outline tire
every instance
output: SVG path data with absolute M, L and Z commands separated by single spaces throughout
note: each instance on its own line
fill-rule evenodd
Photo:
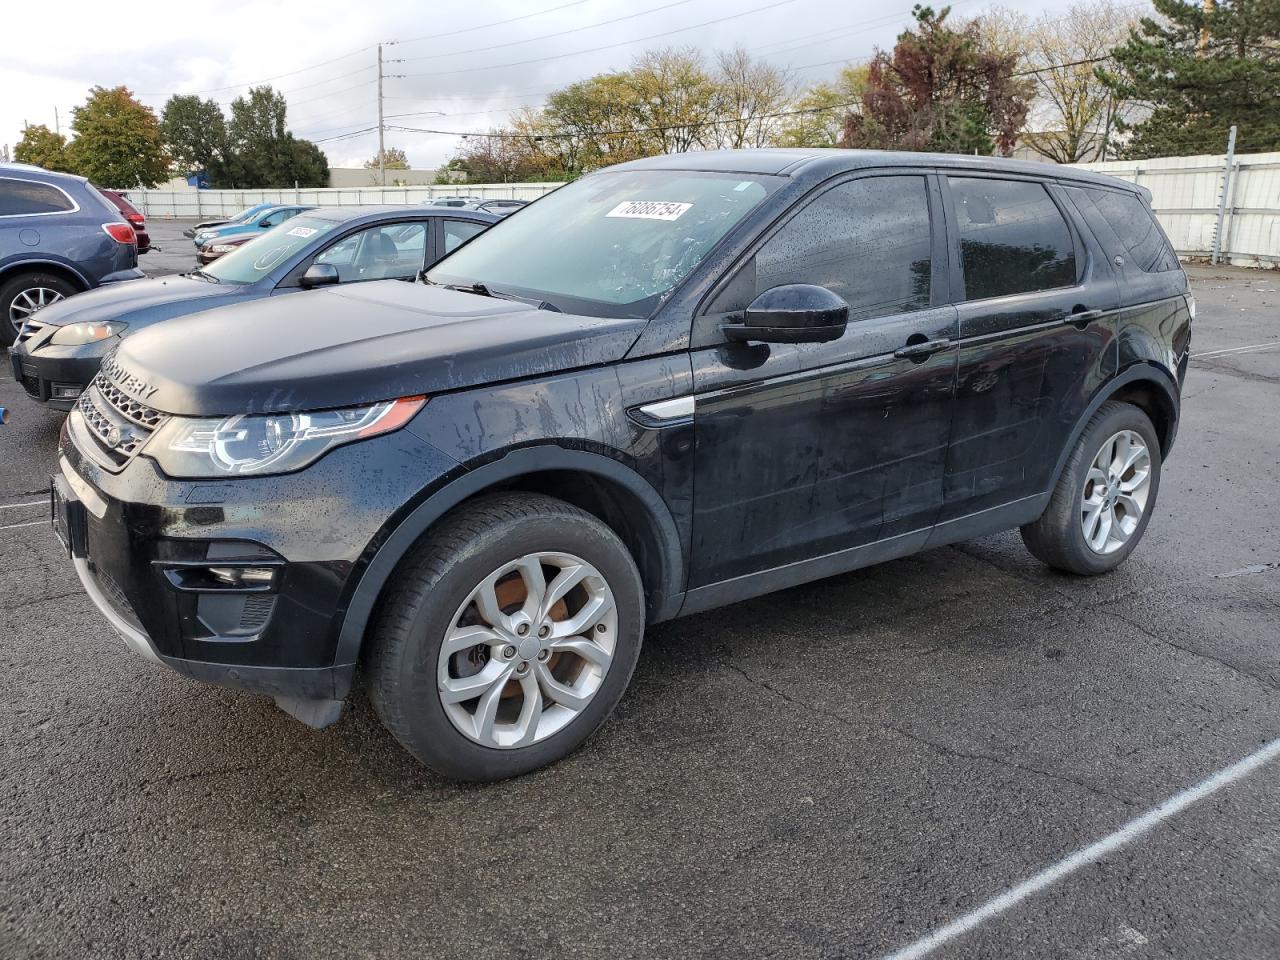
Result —
M 1108 401 L 1093 415 L 1067 461 L 1043 516 L 1021 528 L 1022 539 L 1032 555 L 1055 569 L 1081 575 L 1097 575 L 1115 569 L 1131 554 L 1143 536 L 1156 504 L 1161 472 L 1161 456 L 1158 436 L 1148 416 L 1141 409 L 1124 402 Z M 1131 467 L 1116 475 L 1131 457 L 1138 458 Z M 1143 456 L 1138 454 L 1139 443 L 1145 448 Z M 1112 444 L 1126 444 L 1123 450 Z
M 47 303 L 55 302 L 77 293 L 79 288 L 60 275 L 42 271 L 21 273 L 0 282 L 0 347 L 12 345 L 22 324 L 30 314 L 27 310 L 28 304 L 41 300 L 40 291 L 44 291 L 43 298 Z
M 379 608 L 366 660 L 371 701 L 386 727 L 411 754 L 443 775 L 459 780 L 494 781 L 523 774 L 567 756 L 605 721 L 626 689 L 638 657 L 644 629 L 644 588 L 632 557 L 615 532 L 591 514 L 557 499 L 539 494 L 512 493 L 484 496 L 454 509 L 402 561 Z M 483 684 L 475 700 L 445 702 Z M 545 580 L 544 601 L 535 603 L 537 576 Z M 561 599 L 554 599 L 558 586 L 577 582 Z M 545 618 L 538 611 L 554 600 Z M 535 639 L 541 629 L 549 632 L 546 640 Z M 522 566 L 494 576 L 518 561 Z M 497 582 L 487 594 L 482 584 Z M 442 651 L 448 634 L 451 652 Z

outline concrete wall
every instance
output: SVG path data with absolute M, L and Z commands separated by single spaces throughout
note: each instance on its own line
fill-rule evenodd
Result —
M 379 171 L 360 168 L 340 168 L 330 167 L 329 186 L 335 188 L 365 187 L 375 185 Z M 432 169 L 386 170 L 386 181 L 389 186 L 399 182 L 409 185 L 430 185 L 434 183 L 438 170 Z

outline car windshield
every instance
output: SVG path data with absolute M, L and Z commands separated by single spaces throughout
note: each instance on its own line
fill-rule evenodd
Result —
M 340 224 L 322 219 L 299 216 L 266 231 L 254 239 L 203 268 L 201 272 L 222 282 L 240 284 L 252 283 L 262 278 L 302 248 L 313 243 L 321 236 L 335 229 Z
M 599 173 L 558 189 L 512 218 L 501 221 L 441 261 L 427 276 L 432 283 L 469 287 L 481 283 L 491 294 L 507 293 L 544 302 L 562 311 L 609 317 L 647 318 L 735 224 L 782 183 L 777 178 L 731 174 L 641 170 Z
M 258 213 L 269 208 L 262 205 L 256 205 L 245 209 L 236 214 L 226 222 L 231 223 L 242 223 L 246 222 Z

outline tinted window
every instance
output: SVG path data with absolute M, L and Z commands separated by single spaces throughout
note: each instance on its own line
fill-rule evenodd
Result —
M 444 249 L 446 253 L 451 252 L 467 240 L 483 231 L 488 224 L 467 221 L 447 220 L 443 223 L 444 233 Z
M 292 220 L 267 231 L 243 246 L 221 257 L 212 264 L 201 269 L 203 273 L 211 275 L 221 281 L 234 284 L 251 283 L 261 279 L 283 262 L 319 240 L 338 225 L 333 222 L 304 216 Z
M 1032 182 L 948 177 L 954 202 L 960 236 L 966 300 L 974 300 L 1068 286 L 1076 282 L 1074 244 L 1066 221 L 1042 184 Z
M 737 277 L 712 309 L 714 313 L 743 308 L 758 294 L 777 285 L 799 283 L 817 284 L 833 291 L 849 303 L 851 321 L 926 308 L 930 302 L 931 234 L 925 178 L 917 176 L 863 178 L 829 189 L 791 218 L 757 253 L 746 271 L 754 270 L 754 284 Z
M 1100 214 L 1115 233 L 1128 254 L 1131 262 L 1145 272 L 1161 272 L 1177 269 L 1178 263 L 1176 256 L 1170 248 L 1147 206 L 1134 194 L 1102 189 L 1086 189 L 1082 190 L 1093 202 Z
M 0 180 L 0 215 L 9 216 L 65 212 L 75 210 L 75 205 L 62 191 L 50 185 L 30 181 L 4 178 Z

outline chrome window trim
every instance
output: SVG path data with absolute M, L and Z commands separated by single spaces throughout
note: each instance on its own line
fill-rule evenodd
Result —
M 49 211 L 41 213 L 30 213 L 0 214 L 0 219 L 7 219 L 67 215 L 79 212 L 81 208 L 77 201 L 63 188 L 55 184 L 29 178 L 10 176 L 0 172 L 0 181 L 10 180 L 18 182 L 32 183 L 54 189 L 61 193 L 72 205 L 72 210 Z

